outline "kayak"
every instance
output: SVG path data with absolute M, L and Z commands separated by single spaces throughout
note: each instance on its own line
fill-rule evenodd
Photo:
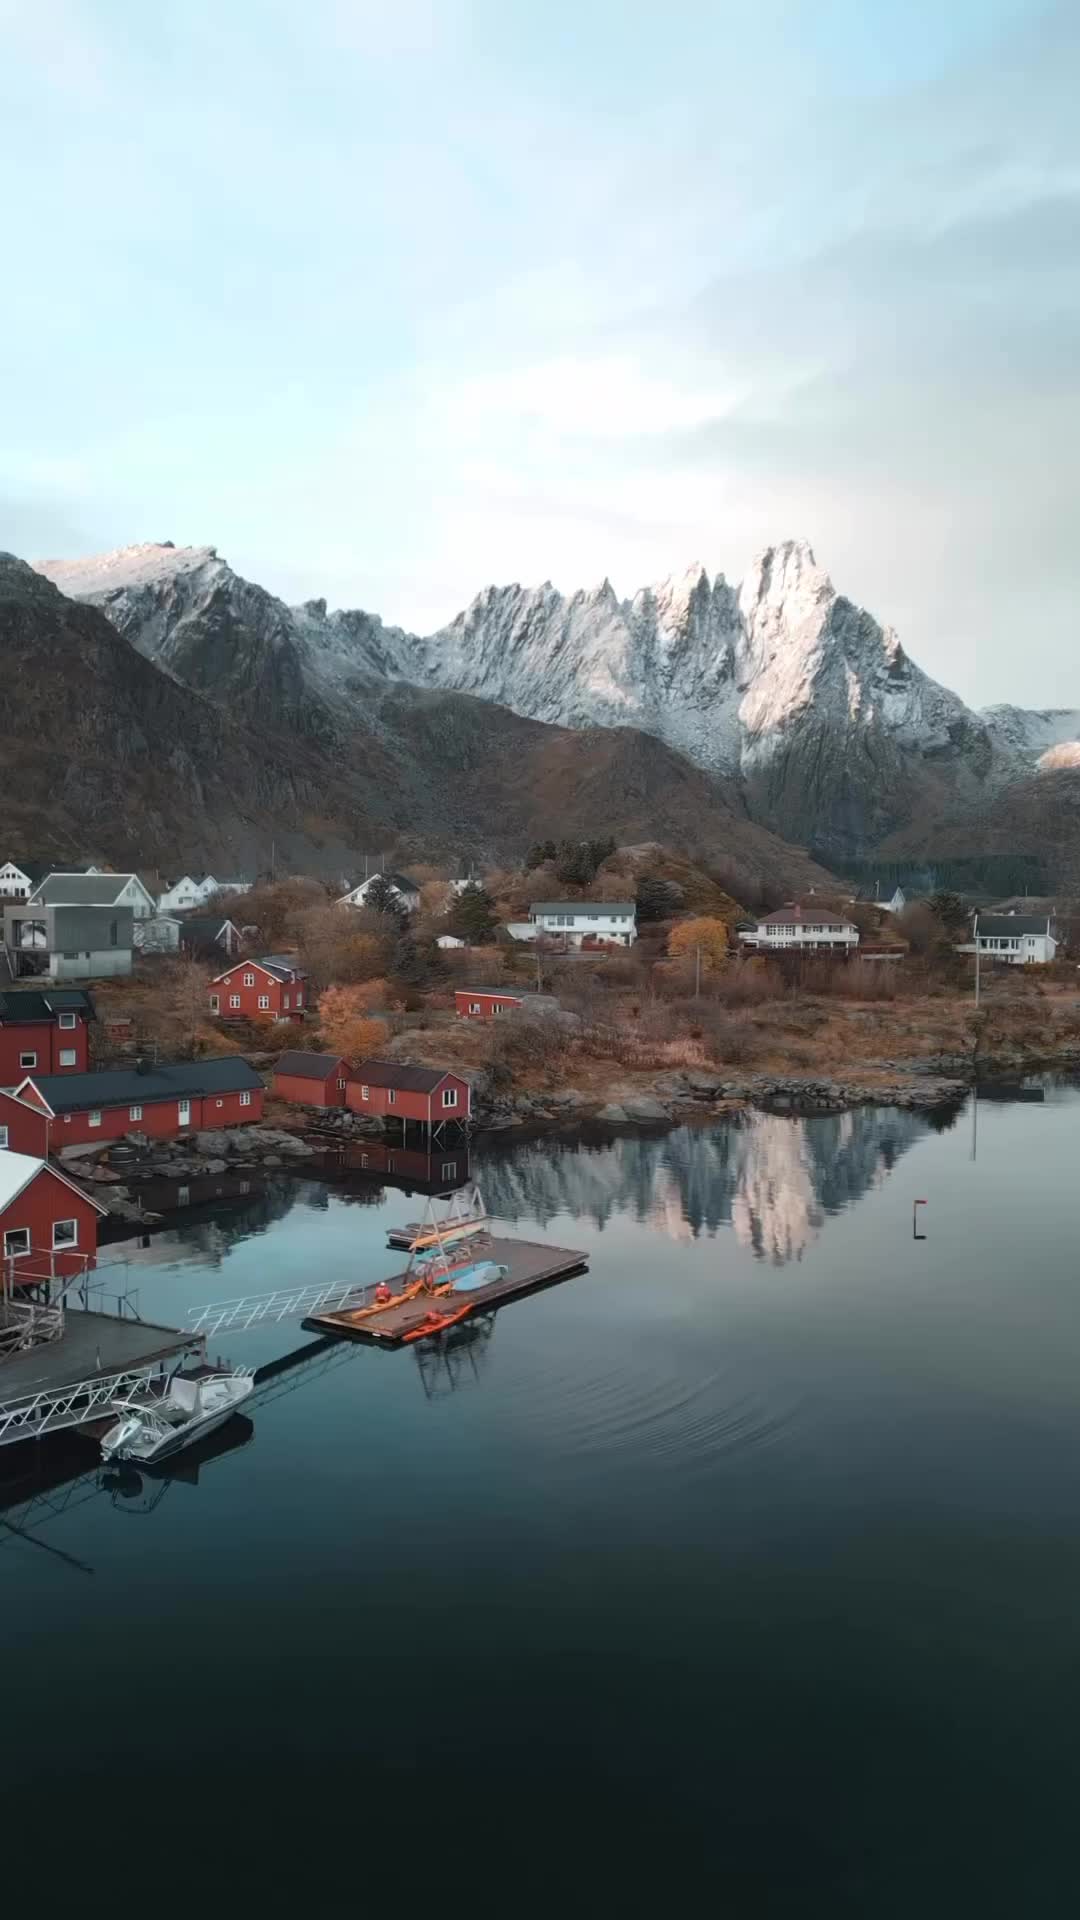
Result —
M 475 1234 L 489 1231 L 488 1221 L 485 1219 L 450 1223 L 436 1227 L 429 1228 L 417 1236 L 411 1244 L 410 1251 L 416 1252 L 438 1247 L 452 1240 Z
M 402 1336 L 403 1343 L 413 1342 L 437 1333 L 465 1318 L 471 1310 L 471 1302 L 466 1302 L 455 1311 L 446 1312 L 430 1311 L 423 1321 Z
M 490 1284 L 506 1277 L 508 1269 L 505 1265 L 489 1260 L 483 1260 L 472 1264 L 452 1273 L 450 1277 L 453 1292 L 467 1292 Z

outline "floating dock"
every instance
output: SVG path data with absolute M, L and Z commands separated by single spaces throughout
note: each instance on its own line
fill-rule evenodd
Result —
M 365 1290 L 363 1296 L 347 1309 L 314 1314 L 304 1321 L 305 1327 L 343 1337 L 359 1339 L 384 1347 L 398 1347 L 427 1317 L 433 1308 L 448 1308 L 468 1302 L 471 1312 L 482 1312 L 585 1271 L 589 1262 L 585 1253 L 544 1243 L 492 1236 L 476 1256 L 506 1267 L 506 1275 L 464 1294 L 420 1292 L 412 1298 L 369 1315 L 362 1311 L 375 1303 L 375 1285 Z M 386 1281 L 392 1292 L 399 1292 L 408 1284 L 409 1276 L 401 1273 Z
M 133 1397 L 150 1392 L 153 1370 L 190 1351 L 204 1355 L 205 1339 L 201 1335 L 132 1318 L 81 1310 L 67 1311 L 61 1336 L 0 1359 L 0 1446 L 60 1429 L 78 1426 L 107 1411 L 117 1394 Z

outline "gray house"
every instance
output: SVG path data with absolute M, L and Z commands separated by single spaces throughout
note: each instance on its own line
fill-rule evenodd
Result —
M 44 975 L 53 980 L 73 980 L 121 976 L 131 973 L 134 914 L 131 906 L 56 904 L 25 901 L 5 906 L 3 918 L 4 944 L 12 975 Z

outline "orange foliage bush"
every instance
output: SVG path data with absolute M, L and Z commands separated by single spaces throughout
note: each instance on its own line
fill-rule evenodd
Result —
M 370 1016 L 365 998 L 368 989 L 366 985 L 326 987 L 321 997 L 319 1010 L 321 1035 L 328 1049 L 351 1060 L 377 1054 L 387 1039 L 387 1028 L 384 1022 Z

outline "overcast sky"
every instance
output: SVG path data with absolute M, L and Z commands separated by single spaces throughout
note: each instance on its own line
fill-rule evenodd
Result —
M 216 545 L 238 570 L 293 600 L 318 594 L 424 631 L 443 623 L 489 581 L 552 579 L 567 591 L 609 576 L 621 594 L 697 560 L 736 579 L 757 547 L 788 536 L 808 537 L 840 588 L 896 627 L 914 658 L 973 702 L 1079 703 L 1077 453 L 1080 442 L 1080 7 L 1038 11 L 1015 0 L 301 0 L 0 0 L 0 176 L 4 181 L 4 296 L 0 304 L 0 544 L 32 557 L 79 554 L 149 538 Z

